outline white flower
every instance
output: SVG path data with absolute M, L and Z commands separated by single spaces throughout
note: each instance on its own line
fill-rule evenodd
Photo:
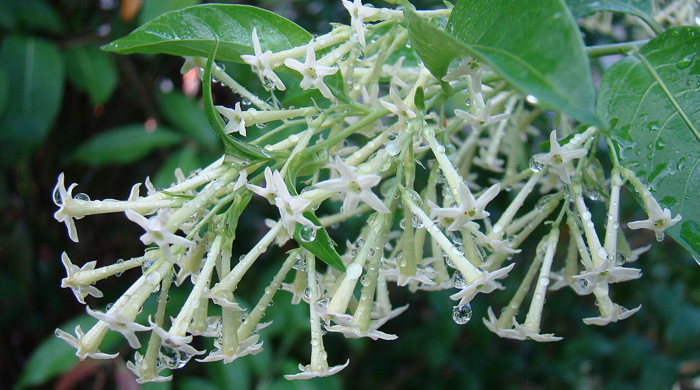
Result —
M 360 0 L 355 0 L 351 2 L 347 0 L 343 0 L 343 6 L 349 11 L 351 18 L 351 27 L 356 33 L 359 41 L 362 46 L 366 46 L 363 24 L 363 19 L 376 15 L 378 11 L 371 7 L 363 5 Z
M 481 130 L 487 126 L 492 124 L 497 123 L 508 118 L 509 114 L 505 113 L 494 115 L 490 115 L 491 103 L 490 101 L 487 101 L 484 107 L 478 115 L 478 116 L 473 115 L 467 111 L 456 109 L 454 111 L 455 116 L 465 120 L 477 131 Z
M 289 191 L 279 171 L 275 170 L 272 174 L 271 181 L 267 185 L 275 190 L 274 204 L 278 207 L 280 214 L 281 220 L 290 236 L 294 235 L 295 227 L 295 223 L 299 223 L 303 225 L 308 226 L 315 230 L 319 227 L 302 214 L 311 204 L 311 200 L 296 196 L 292 196 Z
M 638 269 L 616 266 L 610 261 L 606 260 L 598 267 L 592 270 L 580 273 L 580 274 L 572 276 L 573 279 L 582 281 L 586 294 L 590 293 L 597 284 L 602 283 L 612 284 L 640 278 L 642 274 L 640 269 Z
M 595 325 L 602 326 L 619 321 L 625 319 L 629 317 L 641 309 L 641 305 L 633 309 L 629 310 L 617 304 L 613 304 L 613 309 L 609 315 L 605 317 L 601 316 L 597 317 L 592 317 L 583 319 L 583 322 L 588 325 Z
M 93 311 L 87 306 L 86 310 L 89 315 L 103 322 L 112 330 L 121 333 L 127 340 L 132 348 L 136 349 L 141 348 L 141 344 L 135 334 L 136 331 L 148 331 L 152 329 L 151 327 L 147 327 L 137 323 L 118 312 L 112 314 Z
M 372 192 L 371 188 L 377 185 L 381 180 L 381 176 L 376 174 L 371 174 L 357 175 L 356 168 L 345 163 L 341 158 L 336 156 L 334 164 L 332 164 L 340 174 L 340 178 L 330 179 L 316 184 L 317 187 L 328 191 L 336 191 L 344 193 L 345 196 L 342 208 L 342 212 L 346 215 L 352 214 L 358 206 L 360 200 L 362 200 L 375 210 L 381 213 L 390 213 L 390 211 L 377 195 Z
M 402 99 L 398 95 L 393 85 L 390 88 L 390 97 L 393 102 L 393 104 L 383 100 L 380 101 L 381 104 L 399 118 L 399 124 L 407 120 L 407 119 L 411 119 L 416 117 L 416 113 L 410 109 Z
M 228 355 L 222 350 L 221 343 L 218 339 L 213 343 L 217 349 L 210 352 L 206 358 L 196 360 L 200 362 L 210 362 L 223 360 L 224 363 L 230 363 L 239 358 L 248 355 L 254 355 L 262 351 L 262 342 L 258 343 L 259 334 L 255 334 L 240 342 L 235 352 L 235 353 Z
M 274 194 L 276 193 L 276 189 L 271 169 L 267 166 L 264 171 L 264 175 L 266 186 L 264 187 L 259 186 L 251 184 L 245 184 L 248 189 L 261 196 L 267 199 L 272 203 L 274 202 Z
M 349 315 L 341 315 L 337 314 L 333 315 L 334 321 L 338 325 L 326 326 L 326 330 L 333 332 L 338 332 L 349 338 L 359 338 L 368 337 L 374 340 L 382 339 L 383 340 L 394 340 L 398 338 L 396 335 L 383 332 L 378 330 L 378 328 L 384 325 L 387 321 L 396 317 L 405 311 L 408 307 L 408 304 L 391 311 L 382 317 L 371 320 L 368 330 L 359 331 L 359 327 L 353 324 L 353 316 Z
M 324 377 L 333 375 L 339 372 L 346 367 L 349 363 L 349 358 L 345 364 L 334 366 L 329 368 L 326 366 L 313 367 L 311 364 L 306 366 L 299 364 L 300 373 L 291 375 L 284 375 L 285 379 L 289 380 L 304 379 L 308 379 L 316 377 Z
M 550 134 L 550 152 L 546 154 L 538 154 L 533 156 L 533 158 L 537 163 L 549 166 L 556 171 L 561 181 L 566 184 L 570 184 L 571 182 L 567 164 L 571 160 L 583 157 L 589 152 L 585 149 L 579 149 L 569 150 L 560 146 L 557 140 L 556 130 L 553 130 Z
M 442 80 L 447 82 L 451 81 L 456 80 L 462 76 L 467 75 L 473 75 L 481 71 L 480 64 L 476 60 L 465 57 L 463 57 L 457 67 L 447 72 L 442 78 Z
M 60 338 L 76 349 L 76 354 L 80 359 L 84 359 L 88 357 L 95 359 L 112 359 L 119 355 L 117 354 L 109 354 L 103 353 L 98 350 L 99 342 L 92 346 L 86 345 L 83 341 L 85 334 L 82 330 L 80 325 L 77 325 L 75 329 L 76 337 L 60 329 L 56 329 L 55 332 L 56 336 Z
M 154 332 L 161 338 L 161 344 L 177 351 L 181 356 L 188 358 L 194 355 L 199 355 L 204 353 L 205 351 L 197 350 L 189 344 L 192 342 L 193 336 L 184 336 L 172 334 L 152 322 L 150 316 L 148 320 Z
M 157 375 L 167 367 L 163 364 L 158 364 L 152 363 L 154 367 L 150 370 L 144 360 L 144 357 L 139 352 L 135 352 L 134 358 L 134 362 L 128 361 L 125 366 L 137 377 L 136 382 L 140 384 L 151 382 L 167 382 L 172 380 L 172 375 L 165 377 Z
M 168 213 L 160 209 L 155 216 L 148 218 L 128 208 L 125 212 L 128 219 L 136 223 L 147 231 L 139 239 L 146 245 L 154 243 L 169 257 L 170 251 L 170 244 L 172 244 L 187 248 L 191 246 L 193 242 L 185 238 L 172 233 L 167 230 Z
M 241 55 L 242 60 L 253 67 L 253 69 L 265 85 L 270 84 L 279 90 L 286 90 L 286 88 L 282 82 L 272 69 L 270 61 L 272 54 L 272 52 L 268 50 L 263 53 L 260 44 L 256 28 L 253 28 L 252 36 L 254 51 L 255 55 Z
M 486 205 L 497 196 L 500 191 L 500 184 L 495 184 L 488 189 L 476 200 L 467 186 L 462 180 L 458 192 L 460 201 L 458 206 L 446 208 L 437 207 L 434 203 L 430 202 L 431 208 L 431 213 L 439 218 L 441 223 L 446 226 L 448 231 L 454 231 L 460 229 L 469 222 L 473 220 L 487 218 L 490 214 L 485 209 Z
M 215 109 L 223 116 L 228 120 L 223 131 L 227 134 L 238 132 L 243 136 L 246 136 L 246 126 L 245 121 L 243 117 L 243 113 L 241 109 L 241 103 L 237 102 L 234 107 L 234 110 L 223 106 L 215 106 Z
M 558 337 L 553 334 L 541 334 L 532 332 L 528 330 L 522 325 L 517 323 L 513 317 L 513 328 L 509 329 L 504 329 L 497 327 L 497 319 L 490 306 L 488 309 L 488 315 L 489 319 L 484 318 L 483 321 L 486 327 L 491 331 L 500 337 L 520 340 L 524 340 L 528 338 L 540 342 L 550 342 L 562 340 L 562 337 Z
M 92 261 L 85 264 L 81 267 L 79 267 L 71 263 L 70 259 L 64 251 L 61 256 L 61 259 L 66 271 L 67 276 L 61 281 L 61 288 L 71 288 L 76 298 L 80 303 L 85 304 L 84 298 L 89 295 L 99 298 L 103 297 L 103 293 L 98 289 L 91 285 L 83 285 L 75 284 L 74 279 L 75 275 L 83 271 L 89 271 L 95 269 L 96 261 Z
M 75 213 L 69 208 L 77 202 L 83 202 L 72 197 L 72 190 L 78 185 L 75 183 L 71 184 L 67 190 L 66 189 L 64 183 L 64 173 L 60 173 L 58 180 L 53 192 L 53 199 L 55 204 L 59 206 L 59 210 L 54 213 L 54 218 L 59 222 L 64 222 L 66 225 L 70 239 L 75 242 L 79 241 L 76 228 L 74 223 L 74 219 L 81 219 L 84 215 Z
M 675 218 L 671 218 L 671 211 L 667 208 L 661 209 L 661 207 L 651 194 L 646 194 L 642 197 L 647 210 L 648 219 L 644 220 L 629 222 L 627 226 L 631 229 L 648 229 L 654 231 L 657 241 L 662 241 L 665 235 L 664 231 L 673 226 L 682 219 L 678 213 Z
M 306 58 L 304 63 L 292 58 L 285 59 L 284 64 L 288 67 L 300 73 L 304 77 L 300 83 L 300 87 L 305 90 L 312 88 L 316 88 L 321 92 L 323 96 L 329 99 L 333 99 L 333 95 L 329 89 L 323 81 L 323 77 L 334 74 L 338 71 L 338 68 L 318 65 L 315 58 L 315 53 L 312 42 L 311 40 L 307 46 Z
M 453 300 L 460 300 L 459 304 L 462 305 L 470 302 L 478 293 L 482 293 L 486 294 L 492 292 L 497 289 L 503 289 L 502 285 L 495 280 L 505 278 L 515 265 L 515 262 L 507 266 L 491 272 L 487 271 L 482 271 L 482 276 L 474 281 L 468 281 L 468 285 L 456 293 L 449 296 Z

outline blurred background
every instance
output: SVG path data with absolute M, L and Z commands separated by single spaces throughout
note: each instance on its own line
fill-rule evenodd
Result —
M 186 172 L 214 161 L 222 151 L 201 110 L 197 81 L 180 75 L 181 58 L 141 55 L 120 56 L 100 51 L 98 47 L 124 35 L 145 22 L 165 12 L 201 2 L 196 0 L 21 0 L 0 0 L 0 325 L 0 388 L 75 389 L 139 389 L 122 359 L 78 362 L 73 349 L 53 336 L 58 325 L 67 331 L 87 316 L 70 291 L 59 287 L 65 272 L 59 258 L 63 250 L 78 264 L 96 259 L 99 266 L 141 254 L 140 229 L 120 215 L 92 217 L 77 222 L 81 243 L 70 242 L 63 225 L 51 218 L 56 208 L 50 197 L 59 172 L 65 172 L 67 183 L 78 182 L 78 190 L 95 198 L 127 198 L 130 186 L 150 176 L 158 188 L 173 182 L 173 169 L 179 165 Z M 385 331 L 399 335 L 396 341 L 347 340 L 335 335 L 326 336 L 330 364 L 340 364 L 350 357 L 351 365 L 333 378 L 288 382 L 281 375 L 296 372 L 296 362 L 308 362 L 308 307 L 290 305 L 288 293 L 280 293 L 266 318 L 275 322 L 262 333 L 265 351 L 230 363 L 192 363 L 175 373 L 173 382 L 141 386 L 147 389 L 437 389 L 446 388 L 471 389 L 700 389 L 700 272 L 693 259 L 669 238 L 642 256 L 637 265 L 645 273 L 641 279 L 613 286 L 613 300 L 631 309 L 642 303 L 643 309 L 628 320 L 601 328 L 585 326 L 580 319 L 596 313 L 593 301 L 563 290 L 548 297 L 543 330 L 565 337 L 563 342 L 547 344 L 499 339 L 480 323 L 488 306 L 501 307 L 510 299 L 510 293 L 497 292 L 473 301 L 474 319 L 465 326 L 456 325 L 451 318 L 452 303 L 447 292 L 410 294 L 400 288 L 393 292 L 396 306 L 409 303 L 412 308 L 386 325 Z M 244 2 L 269 9 L 297 22 L 312 33 L 326 33 L 330 22 L 350 22 L 340 1 L 260 1 Z M 94 308 L 116 298 L 139 273 L 128 273 L 99 285 L 106 298 L 87 302 Z M 251 297 L 258 296 L 276 269 L 263 266 L 246 281 Z M 124 360 L 132 358 L 124 339 L 114 333 L 105 340 L 103 351 L 123 351 Z M 614 31 L 593 28 L 585 33 L 588 42 L 609 42 Z M 258 81 L 247 68 L 231 63 L 226 69 L 240 80 Z M 638 35 L 638 26 L 625 27 L 625 20 L 610 17 L 617 34 Z M 236 98 L 224 89 L 214 89 L 217 103 L 232 106 Z M 628 195 L 625 220 L 641 219 L 640 209 Z M 651 233 L 634 233 L 633 248 L 655 242 Z M 246 213 L 250 226 L 259 226 L 263 214 Z M 413 1 L 419 9 L 442 5 L 440 1 Z M 534 247 L 520 255 L 531 259 Z M 256 235 L 255 228 L 241 234 Z

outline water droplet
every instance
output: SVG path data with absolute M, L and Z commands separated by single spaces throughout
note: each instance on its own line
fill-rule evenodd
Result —
M 363 275 L 360 279 L 360 283 L 364 286 L 369 286 L 371 281 L 369 276 L 367 275 Z
M 298 271 L 302 271 L 302 272 L 306 270 L 306 262 L 304 257 L 300 255 L 297 255 L 295 263 L 293 266 L 294 269 Z
M 305 225 L 304 224 L 299 231 L 299 237 L 301 241 L 306 242 L 312 242 L 315 240 L 316 236 L 316 230 L 309 226 Z
M 398 155 L 400 152 L 400 144 L 397 142 L 388 142 L 386 146 L 386 150 L 389 155 L 394 156 Z
M 459 272 L 458 270 L 453 273 L 452 278 L 452 282 L 455 288 L 460 289 L 466 288 L 468 284 L 462 275 L 460 271 Z
M 422 228 L 423 228 L 423 223 L 421 219 L 417 215 L 413 215 L 412 220 L 412 226 L 417 229 Z
M 87 194 L 83 193 L 79 193 L 74 196 L 74 200 L 81 201 L 90 201 L 90 197 Z
M 529 103 L 534 105 L 538 103 L 539 102 L 538 98 L 533 95 L 527 95 L 526 100 Z
M 463 325 L 469 322 L 472 316 L 472 309 L 469 303 L 461 305 L 455 306 L 454 305 L 452 313 L 452 317 L 456 324 Z
M 689 68 L 693 61 L 694 54 L 690 54 L 677 62 L 676 65 L 679 69 L 684 69 Z
M 536 173 L 540 172 L 544 169 L 545 165 L 537 160 L 534 155 L 532 156 L 529 161 L 529 169 Z

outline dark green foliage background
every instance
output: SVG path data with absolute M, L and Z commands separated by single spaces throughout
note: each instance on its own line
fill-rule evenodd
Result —
M 195 99 L 160 91 L 165 79 L 181 91 L 180 58 L 160 56 L 97 54 L 98 78 L 77 78 L 83 54 L 124 35 L 160 12 L 154 4 L 184 6 L 197 1 L 147 1 L 139 16 L 128 22 L 119 17 L 118 8 L 102 9 L 99 2 L 72 0 L 36 0 L 16 2 L 0 0 L 0 35 L 3 48 L 32 41 L 40 47 L 50 46 L 48 64 L 35 81 L 51 80 L 37 99 L 51 99 L 51 92 L 60 96 L 54 114 L 49 103 L 35 118 L 47 122 L 43 129 L 13 135 L 7 121 L 16 106 L 12 64 L 19 60 L 0 51 L 0 111 L 0 170 L 0 387 L 54 388 L 131 389 L 134 385 L 121 360 L 78 363 L 69 347 L 53 337 L 54 328 L 85 313 L 69 291 L 58 287 L 64 274 L 59 255 L 64 249 L 77 264 L 95 259 L 101 265 L 140 254 L 139 229 L 119 215 L 92 217 L 77 222 L 81 243 L 70 243 L 64 227 L 51 218 L 55 209 L 50 196 L 59 171 L 94 198 L 127 197 L 130 186 L 150 175 L 160 187 L 170 183 L 175 165 L 191 170 L 215 159 L 221 152 Z M 351 365 L 335 377 L 301 382 L 286 382 L 281 375 L 296 372 L 296 362 L 308 362 L 307 307 L 289 305 L 289 294 L 281 292 L 266 318 L 275 322 L 263 332 L 266 350 L 228 365 L 192 363 L 177 373 L 173 382 L 143 388 L 206 389 L 316 389 L 326 388 L 437 389 L 444 388 L 555 389 L 584 388 L 623 389 L 669 389 L 675 382 L 687 389 L 700 374 L 700 275 L 696 263 L 669 238 L 638 260 L 644 278 L 613 287 L 613 300 L 630 308 L 642 303 L 643 309 L 630 319 L 602 328 L 584 326 L 580 319 L 597 313 L 591 297 L 581 298 L 566 290 L 547 297 L 543 330 L 566 338 L 561 343 L 543 344 L 499 339 L 479 322 L 489 305 L 500 308 L 507 302 L 523 267 L 517 267 L 506 284 L 511 289 L 474 300 L 474 320 L 460 327 L 451 320 L 452 305 L 447 292 L 411 294 L 396 288 L 395 305 L 410 303 L 410 310 L 386 325 L 386 331 L 400 335 L 397 341 L 345 340 L 333 334 L 326 337 L 331 365 L 350 359 Z M 91 159 L 88 147 L 110 131 L 140 124 L 152 117 L 160 128 L 170 129 L 166 140 L 152 140 L 117 160 Z M 314 34 L 329 31 L 328 21 L 350 21 L 340 1 L 271 1 L 245 2 L 267 8 L 293 20 Z M 258 297 L 272 276 L 278 259 L 266 257 L 244 282 L 245 296 Z M 133 272 L 99 284 L 106 298 L 87 302 L 95 309 L 115 299 L 138 274 Z M 263 230 L 261 211 L 245 211 L 237 242 L 249 242 Z M 123 352 L 123 360 L 131 354 L 120 336 L 105 340 L 105 350 Z M 627 193 L 624 220 L 643 219 L 642 213 Z M 655 242 L 652 233 L 633 233 L 633 248 Z M 214 88 L 216 103 L 232 106 L 235 100 L 226 90 Z M 239 76 L 250 70 L 230 63 L 226 70 Z M 532 247 L 515 259 L 526 263 L 535 251 Z M 439 5 L 439 1 L 414 2 L 418 9 Z M 99 35 L 95 32 L 102 26 L 110 26 L 108 34 Z M 340 232 L 331 230 L 329 234 L 339 238 Z M 241 254 L 250 248 L 235 247 Z M 186 297 L 174 295 L 173 303 Z M 343 231 L 358 231 L 357 225 Z

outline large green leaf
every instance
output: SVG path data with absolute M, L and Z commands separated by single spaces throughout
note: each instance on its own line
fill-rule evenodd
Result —
M 44 140 L 60 108 L 63 89 L 64 73 L 63 58 L 54 44 L 37 38 L 20 36 L 10 36 L 5 38 L 0 51 L 0 68 L 4 69 L 8 77 L 8 86 L 11 96 L 6 105 L 4 114 L 0 120 L 0 165 L 10 165 L 29 153 Z
M 647 43 L 636 55 L 627 57 L 607 70 L 601 83 L 598 105 L 599 113 L 609 119 L 612 127 L 611 134 L 622 165 L 631 168 L 639 178 L 648 183 L 656 199 L 664 206 L 681 215 L 682 220 L 666 232 L 675 239 L 696 257 L 700 259 L 700 208 L 697 203 L 700 192 L 700 134 L 698 128 L 700 117 L 700 27 L 679 27 L 671 29 Z
M 158 92 L 157 97 L 159 105 L 161 111 L 170 124 L 175 127 L 184 131 L 202 146 L 209 151 L 218 151 L 220 148 L 220 143 L 215 133 L 209 124 L 205 115 L 197 99 L 189 98 L 177 91 L 166 93 Z
M 287 19 L 265 10 L 251 6 L 218 4 L 203 4 L 166 13 L 140 27 L 125 37 L 119 39 L 103 47 L 104 50 L 117 52 L 122 54 L 141 53 L 161 53 L 184 56 L 196 56 L 207 57 L 218 40 L 217 60 L 241 62 L 240 54 L 253 54 L 252 37 L 253 28 L 257 28 L 257 32 L 263 50 L 279 51 L 306 44 L 312 37 L 307 31 Z
M 585 123 L 601 125 L 594 111 L 595 92 L 590 74 L 590 69 L 578 28 L 570 12 L 562 0 L 539 0 L 534 4 L 528 1 L 508 0 L 462 0 L 454 7 L 445 31 L 421 19 L 416 13 L 406 10 L 410 37 L 417 51 L 430 71 L 438 78 L 444 76 L 451 61 L 459 56 L 472 56 L 487 64 L 515 87 L 524 93 L 535 97 L 541 106 L 565 112 Z
M 658 24 L 653 18 L 654 7 L 652 0 L 565 0 L 575 18 L 580 18 L 601 11 L 608 11 L 626 13 L 634 15 L 639 17 L 656 29 L 659 28 Z
M 68 49 L 65 53 L 66 63 L 67 67 L 72 70 L 68 74 L 69 80 L 78 88 L 89 95 L 94 104 L 104 103 L 110 98 L 117 84 L 118 76 L 117 68 L 111 54 L 102 51 L 92 45 L 84 45 Z
M 181 135 L 169 129 L 159 126 L 155 131 L 146 131 L 143 125 L 134 124 L 107 130 L 97 135 L 78 147 L 74 155 L 77 160 L 92 165 L 119 164 L 131 163 L 138 160 L 154 150 L 160 148 L 172 145 L 181 141 Z

